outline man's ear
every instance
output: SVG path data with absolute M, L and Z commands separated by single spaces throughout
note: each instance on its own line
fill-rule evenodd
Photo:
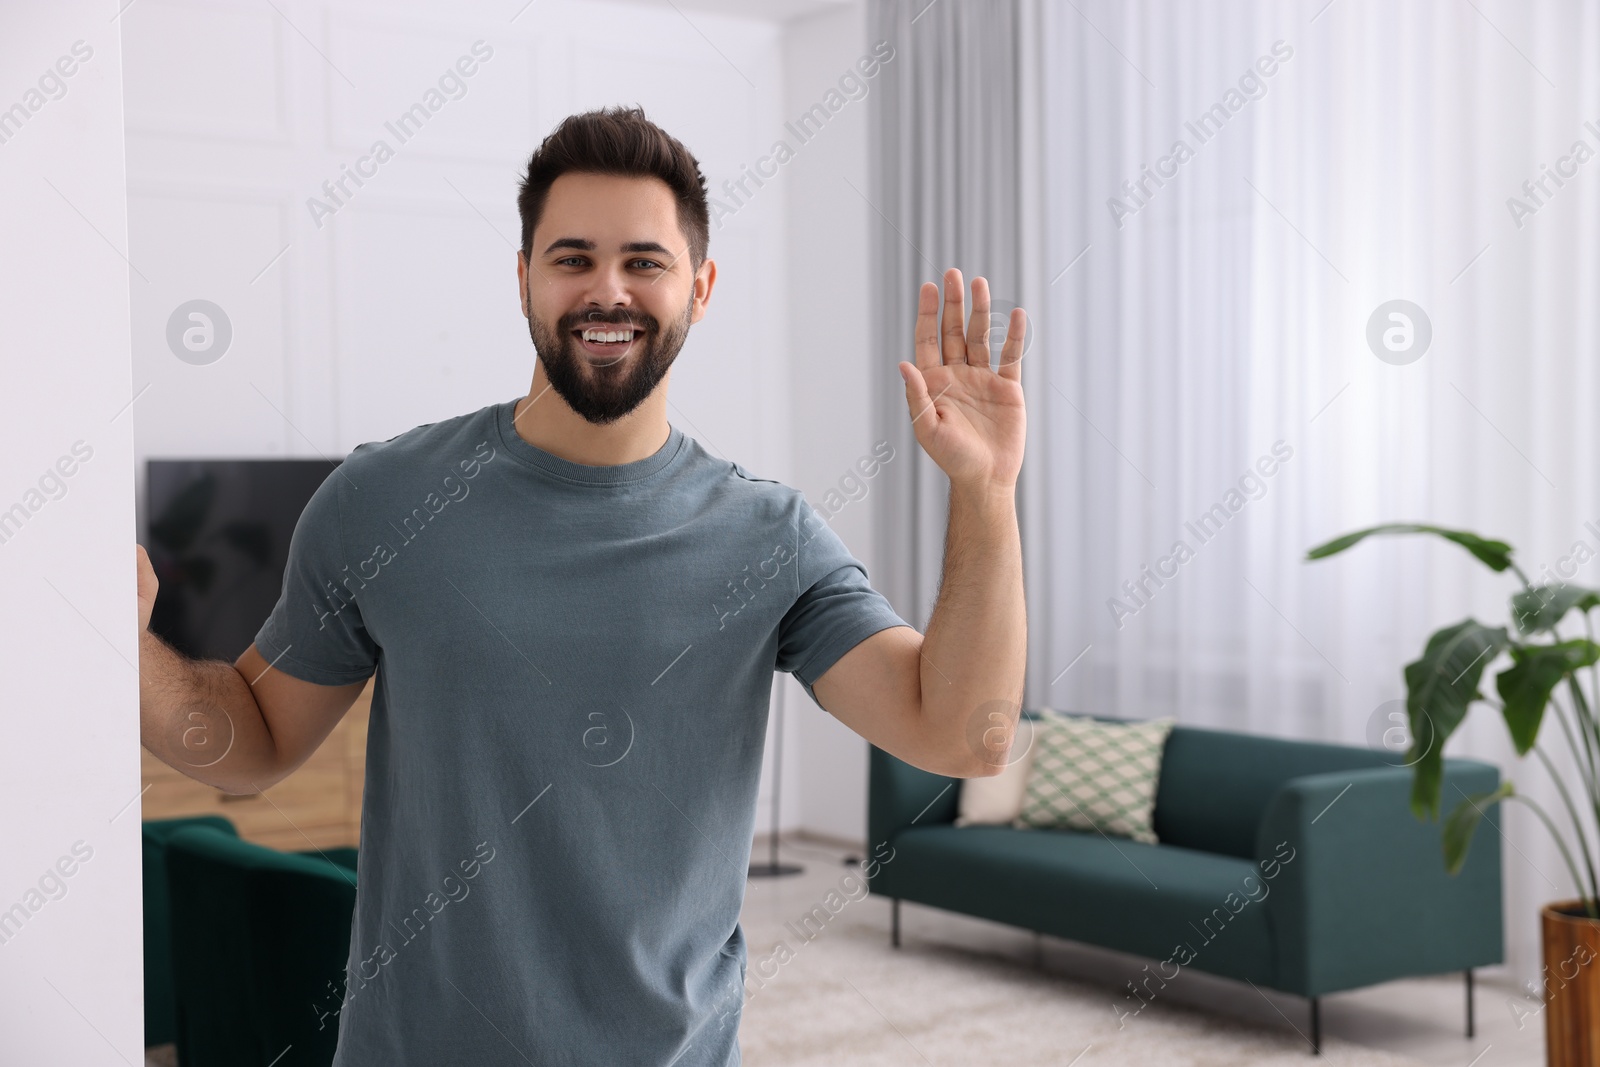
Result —
M 519 301 L 525 318 L 530 317 L 530 312 L 527 279 L 527 263 L 523 252 L 519 249 L 517 253 L 517 271 L 519 295 Z
M 713 260 L 707 258 L 696 273 L 692 295 L 693 309 L 690 323 L 698 323 L 703 317 L 716 280 L 716 266 Z

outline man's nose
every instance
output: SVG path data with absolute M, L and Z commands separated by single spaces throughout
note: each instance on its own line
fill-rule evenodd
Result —
M 622 265 L 616 264 L 604 265 L 592 273 L 583 295 L 587 309 L 597 307 L 604 310 L 623 307 L 631 304 L 630 281 Z

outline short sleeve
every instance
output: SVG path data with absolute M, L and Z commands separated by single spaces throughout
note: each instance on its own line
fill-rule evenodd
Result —
M 253 640 L 259 652 L 270 663 L 287 674 L 318 685 L 342 685 L 366 679 L 376 670 L 378 649 L 367 630 L 355 592 L 360 586 L 355 558 L 344 550 L 341 493 L 346 474 L 336 468 L 314 493 L 299 518 L 292 535 L 280 598 Z
M 836 533 L 822 521 L 809 504 L 802 501 L 797 529 L 799 579 L 802 591 L 779 624 L 778 670 L 793 673 L 816 703 L 815 681 L 854 646 L 875 633 L 891 627 L 909 625 L 895 611 L 884 596 L 870 586 L 864 565 L 853 557 Z

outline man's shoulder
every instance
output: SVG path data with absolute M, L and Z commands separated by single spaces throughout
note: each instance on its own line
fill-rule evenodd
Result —
M 797 514 L 811 510 L 801 491 L 776 479 L 756 475 L 739 463 L 710 456 L 696 443 L 697 461 L 695 465 L 698 475 L 712 485 L 719 496 L 736 503 L 741 514 L 793 522 L 797 520 Z
M 455 468 L 462 464 L 489 462 L 500 450 L 501 445 L 496 417 L 503 404 L 497 402 L 474 411 L 435 422 L 422 424 L 384 440 L 364 442 L 354 448 L 345 461 L 348 471 L 376 476 L 415 470 L 418 466 Z
M 783 496 L 798 494 L 797 490 L 775 479 L 757 476 L 743 466 L 735 462 L 729 461 L 728 477 L 730 481 L 742 487 L 744 491 L 756 494 Z

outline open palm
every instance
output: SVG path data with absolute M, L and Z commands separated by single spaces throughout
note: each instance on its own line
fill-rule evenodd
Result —
M 952 268 L 946 272 L 942 320 L 935 318 L 940 306 L 938 285 L 929 281 L 921 286 L 915 330 L 915 364 L 903 361 L 898 366 L 906 385 L 907 402 L 917 441 L 956 486 L 981 489 L 1014 487 L 1020 473 L 1026 433 L 1025 404 L 1019 377 L 1027 314 L 1020 308 L 1012 309 L 997 371 L 990 369 L 990 296 L 986 279 L 977 276 L 972 283 L 972 311 L 969 323 L 963 328 L 964 285 L 960 270 Z

